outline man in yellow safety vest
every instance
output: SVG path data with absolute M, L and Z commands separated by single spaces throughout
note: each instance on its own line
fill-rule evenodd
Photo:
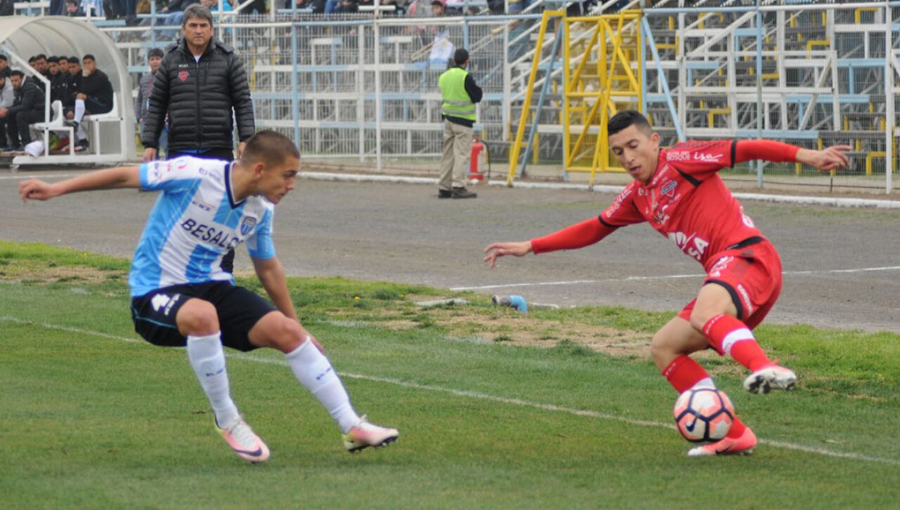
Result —
M 439 184 L 439 198 L 475 198 L 477 194 L 466 189 L 466 164 L 470 157 L 474 133 L 473 128 L 476 118 L 474 105 L 482 100 L 482 90 L 466 69 L 469 61 L 468 51 L 460 48 L 455 51 L 454 58 L 456 65 L 442 74 L 439 79 L 439 84 L 442 94 L 442 115 L 444 126 L 441 169 Z

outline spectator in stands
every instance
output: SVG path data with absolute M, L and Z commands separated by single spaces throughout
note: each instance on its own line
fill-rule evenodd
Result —
M 66 95 L 63 100 L 63 105 L 68 108 L 74 108 L 76 94 L 81 84 L 82 78 L 82 71 L 79 58 L 74 56 L 68 58 L 69 78 Z
M 358 0 L 340 0 L 336 12 L 339 13 L 355 13 L 359 12 Z
M 0 75 L 8 79 L 12 71 L 9 67 L 8 57 L 4 54 L 0 54 Z
M 255 132 L 255 122 L 247 74 L 234 49 L 213 38 L 213 18 L 209 9 L 201 5 L 192 5 L 185 10 L 182 27 L 183 35 L 178 44 L 168 48 L 157 72 L 151 93 L 142 136 L 145 162 L 157 159 L 161 133 L 167 114 L 169 121 L 169 160 L 184 155 L 207 159 L 234 160 L 234 117 L 237 122 L 239 143 L 236 156 L 242 153 L 246 142 Z M 233 249 L 225 257 L 222 264 L 224 270 L 232 272 L 234 256 Z
M 80 0 L 66 0 L 65 7 L 65 15 L 71 17 L 84 17 L 85 13 L 80 4 Z
M 187 9 L 191 5 L 199 3 L 199 0 L 173 0 L 167 4 L 167 6 L 162 8 L 160 12 L 164 13 L 168 13 L 181 12 Z
M 14 88 L 10 80 L 5 76 L 0 73 L 0 110 L 7 109 L 14 105 L 15 93 Z M 0 147 L 6 147 L 10 144 L 7 138 L 7 123 L 6 118 L 0 118 Z
M 444 16 L 445 12 L 445 0 L 433 0 L 431 3 L 432 13 L 432 17 L 440 17 Z
M 71 77 L 69 70 L 69 57 L 63 56 L 58 57 L 58 89 L 59 95 L 58 99 L 65 105 L 68 94 L 68 89 Z
M 323 13 L 325 8 L 326 0 L 293 0 L 297 10 L 309 10 L 313 13 Z M 284 9 L 292 9 L 292 0 L 284 0 Z M 204 0 L 204 5 L 207 5 Z
M 81 124 L 84 115 L 109 113 L 112 109 L 114 89 L 107 75 L 96 67 L 96 61 L 93 55 L 88 54 L 83 57 L 83 65 L 82 80 L 76 91 L 74 106 L 74 110 L 67 113 L 68 123 L 76 128 L 76 151 L 83 151 L 87 149 L 89 144 Z
M 64 89 L 68 82 L 69 77 L 68 72 L 62 73 L 60 72 L 59 57 L 52 56 L 47 59 L 48 65 L 48 78 L 50 81 L 50 97 L 51 103 L 57 100 L 61 101 L 64 93 Z
M 148 64 L 151 72 L 143 74 L 140 80 L 135 103 L 135 117 L 139 124 L 139 132 L 142 138 L 145 126 L 144 116 L 148 109 L 150 96 L 155 78 L 165 52 L 158 48 L 153 48 L 148 55 Z M 168 138 L 168 129 L 165 127 L 161 130 L 158 142 L 159 153 L 163 153 L 166 151 Z
M 44 76 L 45 78 L 49 78 L 49 73 L 47 56 L 43 54 L 38 54 L 35 58 L 34 64 L 33 65 L 34 69 Z
M 461 48 L 456 50 L 453 58 L 456 65 L 442 74 L 439 79 L 439 85 L 442 95 L 441 111 L 444 122 L 443 144 L 438 197 L 455 199 L 476 198 L 477 194 L 466 189 L 467 177 L 466 164 L 470 156 L 474 134 L 473 127 L 476 120 L 475 104 L 481 101 L 483 93 L 467 70 L 469 55 L 467 50 Z
M 19 151 L 24 150 L 24 146 L 31 142 L 29 125 L 44 120 L 44 95 L 39 87 L 35 83 L 36 79 L 32 77 L 26 79 L 22 71 L 13 70 L 10 79 L 15 90 L 15 97 L 13 106 L 6 108 L 0 108 L 0 118 L 6 119 L 10 144 L 5 150 L 10 151 Z

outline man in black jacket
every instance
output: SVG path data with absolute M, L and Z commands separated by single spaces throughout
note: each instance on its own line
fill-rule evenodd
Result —
M 6 118 L 8 126 L 8 134 L 10 141 L 10 146 L 4 149 L 8 151 L 19 151 L 24 150 L 24 146 L 31 142 L 29 126 L 44 119 L 44 93 L 36 84 L 37 79 L 33 78 L 25 79 L 23 71 L 13 70 L 10 77 L 15 91 L 15 99 L 12 107 L 6 108 L 0 108 L 0 118 Z
M 81 123 L 84 115 L 108 113 L 112 109 L 114 91 L 111 83 L 107 75 L 96 67 L 96 61 L 93 55 L 88 54 L 83 57 L 83 70 L 80 84 L 75 91 L 74 109 L 66 114 L 70 124 L 76 128 L 76 136 L 77 140 L 76 151 L 85 151 L 88 147 L 88 142 Z
M 142 142 L 145 148 L 143 159 L 148 162 L 157 158 L 159 137 L 167 115 L 169 121 L 168 144 L 168 160 L 186 155 L 206 159 L 234 160 L 234 116 L 237 122 L 239 142 L 236 156 L 240 157 L 246 142 L 256 131 L 247 74 L 242 63 L 232 48 L 213 39 L 213 18 L 209 9 L 199 4 L 193 4 L 186 8 L 182 25 L 183 37 L 177 44 L 169 47 L 157 71 L 144 120 Z M 224 269 L 230 272 L 233 265 L 234 252 L 230 251 L 221 264 Z

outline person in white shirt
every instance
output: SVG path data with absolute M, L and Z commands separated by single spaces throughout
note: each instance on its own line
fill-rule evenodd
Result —
M 0 108 L 8 108 L 12 106 L 14 101 L 14 87 L 4 74 L 0 74 Z M 0 146 L 6 147 L 9 143 L 7 137 L 7 121 L 5 117 L 0 120 Z

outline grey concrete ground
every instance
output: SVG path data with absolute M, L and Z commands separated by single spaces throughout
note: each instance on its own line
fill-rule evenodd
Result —
M 290 276 L 330 276 L 424 284 L 448 288 L 498 286 L 477 290 L 487 294 L 521 294 L 531 302 L 571 305 L 618 305 L 658 310 L 677 310 L 694 296 L 702 279 L 702 267 L 645 225 L 622 229 L 597 245 L 581 250 L 515 259 L 501 259 L 497 269 L 490 270 L 481 262 L 483 248 L 492 241 L 523 240 L 549 233 L 599 213 L 614 196 L 569 190 L 531 190 L 478 186 L 478 200 L 437 200 L 435 186 L 424 185 L 322 182 L 306 180 L 277 209 L 275 228 L 276 249 Z M 898 247 L 900 211 L 839 209 L 746 202 L 745 209 L 781 252 L 785 271 L 785 288 L 768 321 L 780 323 L 805 323 L 825 327 L 900 330 L 900 254 Z M 45 203 L 21 204 L 16 195 L 17 182 L 30 174 L 0 172 L 0 194 L 3 212 L 0 240 L 34 241 L 126 257 L 131 255 L 156 196 L 127 189 L 71 195 Z M 249 270 L 249 261 L 241 248 L 237 270 Z M 78 173 L 49 171 L 38 175 L 46 176 Z

